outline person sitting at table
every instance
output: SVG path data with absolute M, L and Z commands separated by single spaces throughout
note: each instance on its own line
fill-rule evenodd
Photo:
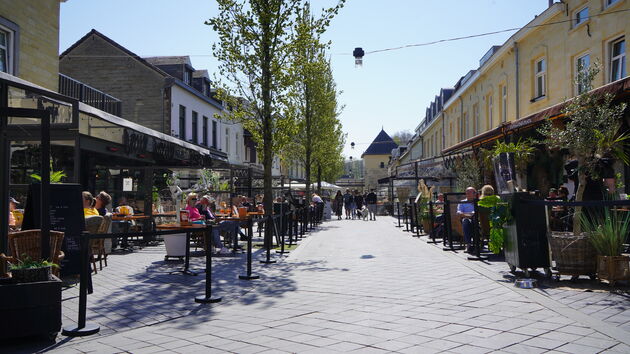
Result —
M 465 202 L 469 203 L 462 203 L 458 204 L 457 210 L 457 214 L 461 219 L 464 236 L 464 240 L 466 245 L 466 252 L 471 253 L 474 251 L 472 245 L 472 241 L 473 229 L 474 225 L 472 220 L 474 215 L 474 206 L 473 202 L 475 198 L 477 193 L 475 187 L 468 187 L 465 192 L 467 198 L 460 201 Z
M 127 216 L 133 216 L 134 214 L 134 209 L 129 205 L 126 197 L 122 197 L 119 201 L 119 206 L 115 208 L 115 213 L 117 214 L 121 214 Z
M 220 250 L 216 253 L 224 254 L 229 252 L 227 248 L 225 248 L 221 240 L 220 235 L 220 231 L 224 230 L 230 233 L 230 228 L 234 233 L 234 226 L 229 222 L 224 221 L 220 222 L 213 226 L 212 231 L 212 240 L 214 247 Z M 211 199 L 208 195 L 204 195 L 195 206 L 201 216 L 208 220 L 215 220 L 215 216 L 211 209 Z
M 10 230 L 14 230 L 18 228 L 16 217 L 13 215 L 13 211 L 16 210 L 16 207 L 18 203 L 14 198 L 10 197 L 9 198 L 9 217 L 8 222 L 9 228 Z
M 95 200 L 91 193 L 87 191 L 83 191 L 85 192 L 82 192 L 83 202 L 84 217 L 93 216 L 98 216 L 100 215 L 98 211 L 94 206 L 95 204 Z
M 110 195 L 103 191 L 100 192 L 100 193 L 96 195 L 95 199 L 94 208 L 98 211 L 99 215 L 104 216 L 106 215 L 108 211 L 107 212 L 106 206 L 110 204 L 112 199 Z
M 558 199 L 559 197 L 558 192 L 556 188 L 550 188 L 548 194 L 548 195 L 546 199 Z
M 196 193 L 189 193 L 186 200 L 186 205 L 185 210 L 187 210 L 189 214 L 189 221 L 191 221 L 204 220 L 204 219 L 197 208 L 196 207 L 197 202 L 198 198 Z

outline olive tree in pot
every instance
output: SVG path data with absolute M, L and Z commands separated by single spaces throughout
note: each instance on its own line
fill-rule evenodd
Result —
M 596 250 L 598 255 L 597 264 L 597 274 L 599 279 L 608 281 L 612 287 L 618 280 L 630 280 L 630 257 L 626 256 L 622 256 L 624 240 L 630 229 L 630 213 L 623 211 L 615 211 L 608 208 L 604 208 L 603 212 L 591 216 L 582 215 L 580 219 L 583 230 L 589 234 L 589 239 Z
M 625 103 L 613 104 L 613 94 L 599 94 L 591 91 L 593 80 L 599 71 L 599 63 L 591 68 L 580 70 L 576 84 L 582 89 L 583 93 L 567 102 L 563 112 L 566 117 L 564 127 L 555 126 L 549 121 L 537 131 L 545 138 L 540 142 L 552 149 L 565 149 L 578 161 L 578 187 L 574 200 L 582 202 L 588 179 L 601 180 L 600 169 L 602 163 L 612 158 L 628 163 L 629 159 L 625 152 L 626 140 L 630 137 L 621 131 L 623 113 L 626 107 Z M 595 251 L 587 235 L 582 232 L 581 216 L 583 212 L 582 207 L 576 207 L 573 222 L 573 233 L 552 232 L 550 239 L 553 259 L 560 274 L 572 275 L 574 278 L 580 275 L 594 275 L 596 271 Z

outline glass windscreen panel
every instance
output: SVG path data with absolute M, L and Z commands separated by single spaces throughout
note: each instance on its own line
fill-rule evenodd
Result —
M 60 101 L 23 89 L 12 87 L 8 87 L 8 107 L 15 108 L 20 108 L 46 110 L 51 111 L 51 125 L 58 124 L 72 124 L 72 104 Z M 41 120 L 37 118 L 8 117 L 8 125 L 39 125 Z
M 120 144 L 123 144 L 124 128 L 118 125 L 97 117 L 81 112 L 79 114 L 79 130 L 81 134 L 107 141 Z
M 10 185 L 27 185 L 31 183 L 37 182 L 41 173 L 41 145 L 39 141 L 14 140 L 10 142 Z M 72 140 L 55 140 L 51 142 L 50 153 L 51 157 L 49 162 L 51 169 L 51 183 L 60 183 L 72 181 L 74 173 L 74 160 L 75 142 Z

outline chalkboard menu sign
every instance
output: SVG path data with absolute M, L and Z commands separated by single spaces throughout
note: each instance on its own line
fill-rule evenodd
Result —
M 84 230 L 85 226 L 82 198 L 82 189 L 80 184 L 50 184 L 50 204 L 49 208 L 50 216 L 50 230 L 65 232 L 62 247 L 62 251 L 66 254 L 61 265 L 61 271 L 63 275 L 71 275 L 80 273 L 80 249 L 79 238 Z M 29 187 L 27 200 L 25 208 L 22 230 L 35 229 L 40 229 L 40 215 L 41 185 L 32 183 Z

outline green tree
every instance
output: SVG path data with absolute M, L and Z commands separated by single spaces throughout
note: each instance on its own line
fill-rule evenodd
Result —
M 576 201 L 582 201 L 588 177 L 599 179 L 599 165 L 602 158 L 616 158 L 628 164 L 628 156 L 625 152 L 629 136 L 621 131 L 623 113 L 626 107 L 625 103 L 613 104 L 614 95 L 610 94 L 600 94 L 592 92 L 592 81 L 599 72 L 599 64 L 595 64 L 592 68 L 580 71 L 576 84 L 583 88 L 583 93 L 567 102 L 563 112 L 567 118 L 564 127 L 556 127 L 549 121 L 538 130 L 544 137 L 543 143 L 551 149 L 565 149 L 578 160 L 578 189 L 576 193 Z M 581 228 L 579 214 L 581 210 L 578 206 L 574 220 L 574 232 L 579 235 Z
M 264 201 L 266 213 L 272 213 L 272 164 L 274 153 L 278 152 L 292 134 L 295 128 L 292 115 L 285 112 L 288 87 L 292 84 L 294 79 L 289 73 L 287 64 L 293 54 L 294 24 L 303 0 L 217 0 L 219 13 L 206 22 L 219 35 L 219 41 L 213 45 L 213 53 L 219 62 L 218 72 L 223 81 L 219 82 L 218 98 L 226 102 L 229 108 L 227 117 L 241 122 L 245 128 L 249 130 L 262 151 L 262 160 L 264 168 Z M 324 10 L 320 19 L 318 31 L 322 32 L 340 8 L 341 4 L 336 7 Z
M 321 29 L 325 26 L 320 19 L 313 17 L 310 10 L 310 5 L 307 1 L 299 10 L 295 26 L 295 39 L 293 43 L 293 53 L 290 71 L 295 80 L 291 87 L 289 111 L 296 121 L 296 131 L 293 135 L 286 153 L 287 159 L 299 161 L 305 167 L 306 187 L 306 194 L 310 195 L 313 172 L 317 172 L 318 189 L 321 193 L 321 180 L 325 170 L 330 168 L 328 162 L 339 158 L 344 137 L 338 117 L 337 92 L 329 62 L 325 59 L 327 45 L 320 41 Z

